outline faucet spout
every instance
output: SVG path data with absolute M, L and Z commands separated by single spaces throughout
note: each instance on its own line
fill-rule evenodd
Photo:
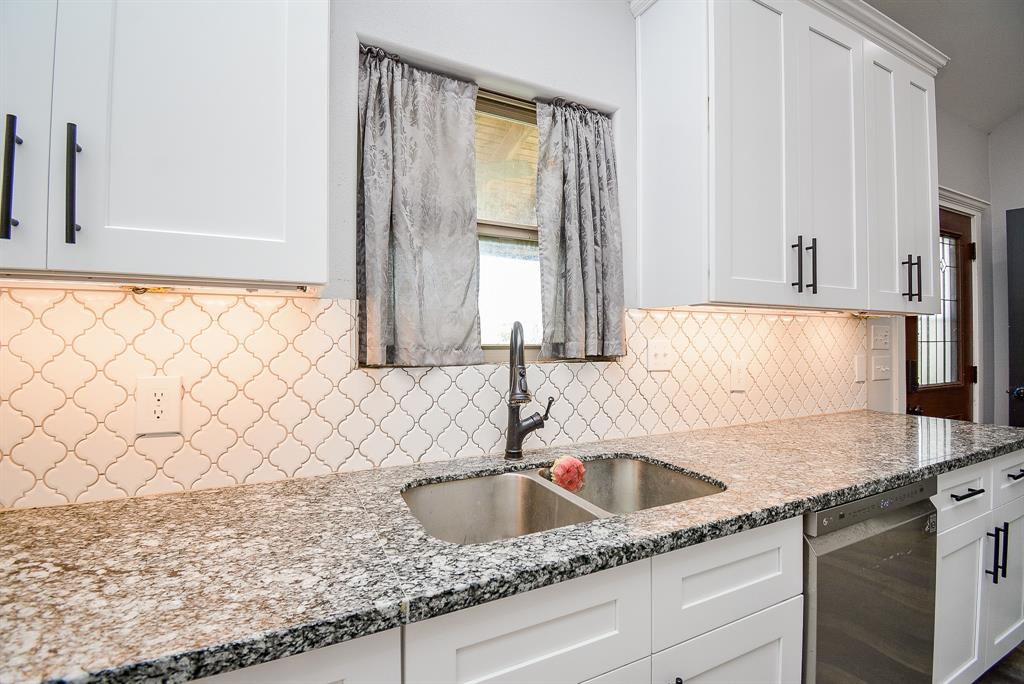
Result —
M 525 419 L 521 419 L 521 408 L 532 399 L 528 388 L 524 355 L 524 335 L 521 323 L 516 321 L 513 326 L 510 338 L 508 421 L 505 456 L 506 460 L 518 460 L 522 458 L 522 441 L 528 434 L 544 426 L 545 422 L 549 417 L 554 398 L 549 398 L 545 414 L 535 413 Z

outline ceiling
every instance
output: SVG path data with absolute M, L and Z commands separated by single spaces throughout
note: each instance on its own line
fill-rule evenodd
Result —
M 989 132 L 1000 123 L 1024 108 L 1024 0 L 866 0 L 872 5 L 949 56 L 950 63 L 938 73 L 936 84 L 937 107 L 960 118 L 982 132 Z

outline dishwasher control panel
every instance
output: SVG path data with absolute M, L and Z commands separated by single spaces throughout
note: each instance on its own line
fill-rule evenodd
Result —
M 856 524 L 864 520 L 881 515 L 890 510 L 895 510 L 928 498 L 937 492 L 937 483 L 935 478 L 901 487 L 816 512 L 808 513 L 805 517 L 805 534 L 815 537 Z

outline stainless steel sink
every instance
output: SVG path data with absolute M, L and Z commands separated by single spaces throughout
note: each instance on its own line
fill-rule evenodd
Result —
M 473 544 L 515 537 L 565 526 L 701 497 L 724 491 L 724 486 L 706 481 L 671 468 L 635 459 L 621 457 L 586 461 L 585 487 L 575 494 L 560 488 L 545 479 L 546 469 L 531 470 L 414 486 L 401 493 L 409 508 L 431 536 L 458 544 Z
M 440 539 L 459 544 L 479 543 L 515 537 L 596 519 L 601 512 L 589 510 L 585 502 L 572 501 L 551 484 L 539 478 L 533 473 L 510 473 L 416 486 L 405 491 L 402 495 L 413 514 L 423 525 L 428 534 Z
M 635 459 L 623 458 L 586 461 L 585 487 L 575 495 L 612 514 L 624 514 L 710 495 L 724 491 L 724 487 L 667 467 Z

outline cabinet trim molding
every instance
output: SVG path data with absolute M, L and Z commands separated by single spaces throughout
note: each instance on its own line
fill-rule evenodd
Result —
M 948 56 L 863 0 L 806 0 L 804 1 L 847 23 L 867 38 L 892 51 L 934 77 L 940 69 L 950 61 Z

